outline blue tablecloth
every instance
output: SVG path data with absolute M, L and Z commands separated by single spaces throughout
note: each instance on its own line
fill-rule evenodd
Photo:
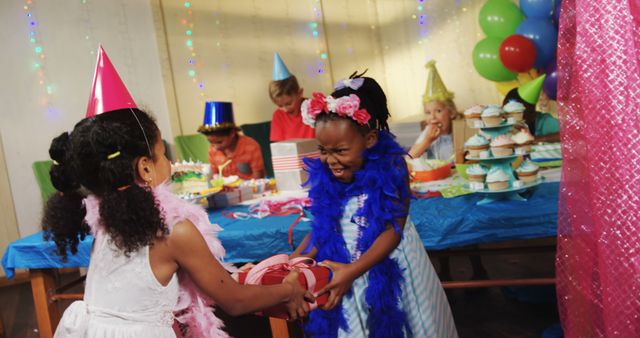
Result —
M 559 183 L 546 183 L 537 187 L 528 197 L 528 201 L 500 201 L 484 205 L 475 205 L 483 197 L 476 194 L 447 199 L 441 198 L 431 198 L 414 200 L 411 204 L 410 215 L 427 249 L 436 250 L 467 245 L 494 242 L 506 240 L 536 238 L 556 235 Z M 238 220 L 223 217 L 220 210 L 211 210 L 208 215 L 211 221 L 222 226 L 223 230 L 219 237 L 227 251 L 225 260 L 229 262 L 241 262 L 258 261 L 273 254 L 291 251 L 288 241 L 288 229 L 298 215 L 268 217 L 263 219 Z M 90 236 L 80 243 L 77 255 L 70 255 L 68 261 L 63 263 L 55 253 L 55 243 L 43 240 L 43 233 L 41 232 L 10 243 L 2 259 L 2 265 L 8 278 L 12 278 L 15 268 L 43 268 L 84 267 L 88 266 L 91 247 L 93 240 Z M 293 230 L 294 243 L 298 244 L 310 229 L 309 222 L 300 222 Z M 238 206 L 226 210 L 247 212 L 247 208 L 243 206 Z

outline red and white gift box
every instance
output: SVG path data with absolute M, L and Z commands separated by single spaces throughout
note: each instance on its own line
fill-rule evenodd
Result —
M 267 285 L 272 285 L 281 284 L 284 279 L 292 270 L 299 270 L 299 281 L 302 286 L 314 294 L 326 286 L 330 280 L 331 272 L 328 268 L 318 266 L 313 259 L 302 257 L 295 258 L 290 260 L 288 255 L 284 254 L 279 254 L 266 259 L 250 269 L 249 271 L 240 272 L 238 276 L 239 283 L 244 284 Z M 271 317 L 275 317 L 285 319 L 289 318 L 287 310 L 284 304 L 281 304 L 265 310 L 260 314 Z M 318 297 L 317 296 L 315 303 L 310 304 L 311 309 L 314 309 L 325 304 L 328 300 L 328 292 Z
M 275 142 L 271 144 L 272 161 L 277 187 L 279 191 L 294 191 L 303 190 L 302 184 L 307 180 L 308 176 L 304 168 L 303 158 L 319 158 L 320 154 L 318 150 L 317 140 L 313 139 L 293 139 L 285 141 Z

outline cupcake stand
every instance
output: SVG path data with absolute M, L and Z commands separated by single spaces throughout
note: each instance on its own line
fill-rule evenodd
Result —
M 499 190 L 489 190 L 486 186 L 481 189 L 473 189 L 472 182 L 466 184 L 464 187 L 476 193 L 485 195 L 484 199 L 477 202 L 478 205 L 484 205 L 499 200 L 510 200 L 527 201 L 520 194 L 533 187 L 538 185 L 543 181 L 542 177 L 537 178 L 535 182 L 525 183 L 516 178 L 511 164 L 520 156 L 528 155 L 525 151 L 518 151 L 512 155 L 506 156 L 494 157 L 491 151 L 487 150 L 480 156 L 473 156 L 467 155 L 465 159 L 478 161 L 486 167 L 498 167 L 504 171 L 509 177 L 508 189 Z M 474 126 L 473 128 L 482 130 L 482 134 L 489 135 L 492 139 L 500 135 L 507 134 L 516 123 L 510 119 L 497 126 L 491 127 L 482 127 Z

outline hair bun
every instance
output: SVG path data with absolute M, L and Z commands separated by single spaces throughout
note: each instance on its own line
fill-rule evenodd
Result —
M 49 150 L 49 154 L 54 163 L 50 171 L 50 176 L 52 184 L 58 191 L 65 192 L 69 192 L 79 189 L 79 185 L 73 178 L 70 167 L 64 164 L 67 163 L 67 156 L 70 143 L 70 136 L 68 132 L 65 132 L 53 139 Z

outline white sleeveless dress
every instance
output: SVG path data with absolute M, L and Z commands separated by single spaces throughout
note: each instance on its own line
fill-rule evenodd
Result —
M 165 287 L 157 280 L 151 269 L 149 258 L 149 246 L 140 249 L 127 257 L 109 241 L 109 236 L 99 231 L 95 241 L 86 281 L 84 301 L 76 301 L 66 310 L 55 333 L 55 338 L 80 338 L 84 337 L 97 338 L 155 338 L 176 337 L 172 327 L 174 320 L 173 310 L 178 298 L 178 279 L 176 273 Z

